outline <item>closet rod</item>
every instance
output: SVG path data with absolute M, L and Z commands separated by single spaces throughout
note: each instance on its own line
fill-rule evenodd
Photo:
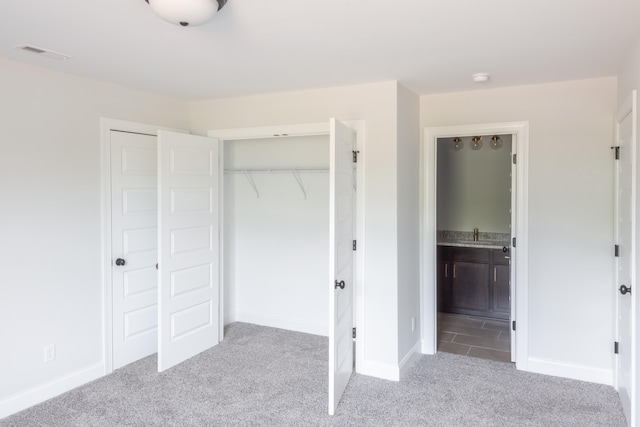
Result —
M 225 169 L 224 172 L 226 174 L 235 174 L 258 173 L 275 173 L 273 174 L 282 173 L 287 173 L 285 174 L 294 173 L 328 173 L 330 169 L 326 168 L 309 169 L 299 168 L 288 168 L 286 169 Z

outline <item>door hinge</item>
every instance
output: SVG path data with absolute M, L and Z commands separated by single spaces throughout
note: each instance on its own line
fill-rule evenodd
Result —
M 355 326 L 352 330 L 352 336 L 355 340 L 356 336 L 356 330 Z
M 619 257 L 619 254 L 620 246 L 616 244 L 615 246 L 614 244 L 614 255 L 615 257 Z
M 517 158 L 517 154 L 513 154 L 513 164 L 516 164 Z
M 516 245 L 516 237 L 513 237 L 512 240 L 512 247 L 514 247 L 515 249 Z
M 356 150 L 352 151 L 353 161 L 353 163 L 357 163 L 358 155 L 359 151 L 354 151 Z
M 514 321 L 516 320 L 512 321 L 512 330 L 515 331 L 516 331 L 516 321 Z
M 619 342 L 615 341 L 617 342 L 614 342 L 614 354 L 619 354 Z
M 615 159 L 618 160 L 620 159 L 620 146 L 612 146 L 611 149 L 615 150 Z
M 356 251 L 357 249 L 357 245 L 356 240 L 353 240 L 353 251 Z

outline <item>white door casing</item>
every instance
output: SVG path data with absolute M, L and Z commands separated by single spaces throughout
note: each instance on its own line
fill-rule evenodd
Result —
M 636 410 L 634 401 L 636 396 L 636 342 L 635 338 L 636 296 L 637 289 L 635 281 L 636 273 L 636 175 L 636 91 L 633 91 L 625 104 L 619 109 L 616 119 L 616 150 L 618 159 L 615 164 L 615 240 L 618 247 L 618 256 L 616 262 L 615 290 L 616 294 L 616 339 L 618 343 L 618 353 L 615 359 L 615 382 L 629 425 L 636 425 Z M 631 288 L 633 292 L 625 292 L 625 288 Z
M 158 248 L 159 270 L 158 339 L 158 371 L 163 371 L 219 343 L 219 297 L 220 293 L 219 270 L 219 205 L 220 189 L 219 141 L 216 139 L 164 131 L 158 131 Z
M 422 255 L 421 290 L 422 354 L 435 354 L 437 350 L 437 310 L 436 287 L 437 280 L 436 257 L 437 230 L 436 223 L 436 142 L 438 138 L 459 136 L 464 137 L 486 134 L 509 134 L 513 136 L 512 144 L 516 145 L 517 155 L 517 165 L 512 170 L 512 192 L 512 210 L 512 236 L 517 238 L 517 250 L 511 253 L 511 269 L 512 315 L 517 314 L 517 328 L 511 335 L 515 353 L 512 346 L 512 355 L 515 359 L 516 367 L 521 370 L 528 370 L 528 240 L 528 123 L 526 121 L 424 128 L 423 166 L 424 176 L 421 192 L 422 198 L 421 251 Z
M 116 369 L 154 353 L 157 349 L 157 271 L 155 266 L 157 262 L 157 183 L 156 136 L 110 130 L 111 194 L 111 266 L 113 318 L 113 368 Z
M 330 126 L 330 219 L 330 226 L 329 323 L 329 412 L 333 416 L 353 371 L 353 343 L 352 332 L 353 310 L 353 238 L 354 234 L 353 219 L 353 182 L 354 164 L 352 158 L 352 152 L 354 148 L 354 131 L 335 119 L 330 119 Z
M 510 212 L 511 215 L 510 220 L 511 244 L 510 253 L 509 285 L 510 291 L 510 352 L 511 362 L 516 362 L 516 332 L 512 323 L 517 317 L 516 306 L 515 302 L 517 289 L 516 286 L 516 264 L 510 260 L 516 259 L 518 248 L 512 244 L 516 239 L 516 229 L 515 225 L 518 221 L 517 214 L 517 173 L 518 169 L 517 154 L 517 141 L 518 135 L 513 133 L 511 147 L 511 184 L 510 189 L 511 193 L 510 197 L 511 201 Z

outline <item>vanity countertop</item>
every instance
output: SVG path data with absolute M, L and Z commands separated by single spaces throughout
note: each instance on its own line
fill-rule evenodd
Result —
M 447 231 L 438 231 L 437 236 L 437 245 L 442 246 L 469 247 L 472 248 L 501 249 L 505 247 L 509 248 L 510 235 L 507 233 L 479 233 L 479 240 L 473 241 L 473 232 Z
M 505 245 L 499 242 L 485 241 L 438 241 L 436 245 L 443 246 L 468 247 L 476 248 L 497 249 L 503 249 L 504 246 L 509 247 L 509 245 Z

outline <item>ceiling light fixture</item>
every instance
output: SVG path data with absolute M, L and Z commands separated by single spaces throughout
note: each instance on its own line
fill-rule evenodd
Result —
M 503 141 L 502 140 L 499 136 L 495 135 L 491 138 L 491 142 L 490 145 L 492 149 L 496 150 L 500 149 L 503 145 Z
M 477 73 L 472 75 L 472 80 L 477 83 L 483 83 L 488 81 L 490 77 L 490 74 L 486 73 Z
M 476 136 L 472 137 L 471 149 L 475 151 L 479 150 L 481 149 L 483 144 L 482 141 L 483 137 L 481 136 Z
M 213 18 L 224 6 L 228 0 L 145 0 L 157 15 L 168 22 L 178 25 L 185 26 L 191 26 L 203 24 Z

